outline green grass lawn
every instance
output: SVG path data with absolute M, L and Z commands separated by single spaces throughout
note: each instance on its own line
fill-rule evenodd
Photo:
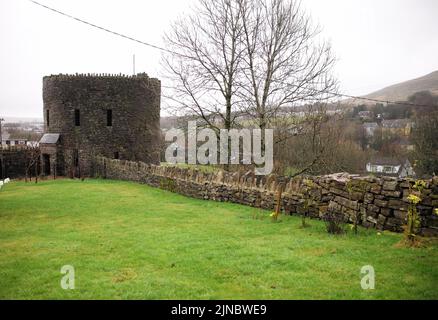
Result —
M 438 246 L 432 244 L 423 248 L 400 248 L 396 246 L 402 235 L 387 233 L 378 235 L 376 231 L 361 229 L 359 235 L 332 236 L 327 234 L 323 222 L 310 220 L 311 228 L 300 229 L 300 219 L 296 217 L 282 217 L 279 223 L 271 223 L 268 212 L 244 206 L 196 200 L 134 183 L 99 180 L 78 181 L 60 180 L 37 183 L 12 182 L 0 191 L 0 299 L 281 299 L 438 299 Z M 360 269 L 365 265 L 373 265 L 376 273 L 376 290 L 362 290 Z M 64 290 L 59 286 L 62 275 L 59 271 L 63 265 L 72 265 L 75 269 L 75 290 Z

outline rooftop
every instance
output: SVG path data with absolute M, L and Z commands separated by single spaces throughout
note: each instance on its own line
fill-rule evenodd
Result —
M 408 119 L 397 119 L 395 120 L 383 120 L 382 122 L 382 126 L 385 128 L 405 128 L 407 125 L 412 124 L 412 123 L 413 122 Z
M 370 160 L 369 163 L 373 165 L 378 165 L 395 166 L 399 166 L 406 162 L 406 160 L 399 159 L 386 157 L 377 157 Z
M 42 144 L 56 144 L 58 142 L 60 135 L 61 134 L 44 134 L 39 143 Z
M 375 122 L 368 122 L 370 123 L 365 123 L 362 125 L 366 128 L 377 128 L 378 126 L 379 125 Z

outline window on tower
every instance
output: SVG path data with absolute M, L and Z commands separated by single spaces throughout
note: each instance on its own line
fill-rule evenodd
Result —
M 112 126 L 112 110 L 110 109 L 108 110 L 107 111 L 107 126 L 110 127 Z
M 79 109 L 75 109 L 75 126 L 80 126 L 80 111 Z

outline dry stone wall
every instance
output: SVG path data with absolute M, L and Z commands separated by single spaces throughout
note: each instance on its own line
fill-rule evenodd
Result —
M 8 178 L 15 178 L 20 177 L 25 175 L 25 169 L 26 159 L 24 150 L 10 151 L 0 150 L 0 179 Z
M 252 171 L 244 174 L 220 171 L 213 173 L 207 173 L 189 168 L 158 166 L 143 163 L 108 159 L 100 157 L 94 160 L 95 176 L 111 179 L 134 181 L 174 192 L 194 198 L 224 202 L 231 202 L 269 210 L 274 210 L 276 203 L 276 197 L 280 189 L 283 190 L 281 204 L 282 210 L 285 214 L 292 215 L 303 213 L 304 191 L 307 185 L 302 178 L 291 178 L 272 175 L 260 177 L 255 176 Z M 342 214 L 348 222 L 352 222 L 357 216 L 361 225 L 365 227 L 402 232 L 407 216 L 409 188 L 414 184 L 414 180 L 385 177 L 358 176 L 343 173 L 332 175 L 308 178 L 313 182 L 309 193 L 315 204 L 310 208 L 309 216 L 315 218 L 322 218 L 327 212 L 331 211 Z M 426 187 L 423 191 L 422 201 L 418 206 L 421 222 L 421 234 L 427 236 L 438 236 L 438 216 L 433 212 L 438 206 L 438 176 L 433 179 L 426 181 Z

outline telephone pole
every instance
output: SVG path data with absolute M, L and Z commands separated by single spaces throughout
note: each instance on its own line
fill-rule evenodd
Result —
M 0 148 L 2 145 L 2 122 L 5 121 L 3 118 L 0 118 Z
M 133 75 L 137 74 L 136 73 L 135 66 L 136 62 L 135 53 L 133 56 Z

